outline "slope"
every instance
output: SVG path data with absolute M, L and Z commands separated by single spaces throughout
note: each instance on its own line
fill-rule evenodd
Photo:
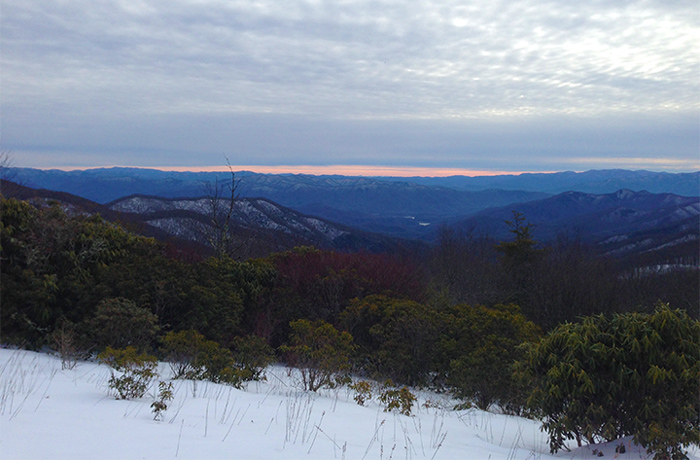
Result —
M 390 252 L 409 247 L 415 247 L 418 243 L 361 231 L 325 220 L 302 214 L 268 200 L 243 198 L 236 201 L 236 211 L 233 216 L 234 230 L 238 243 L 237 256 L 241 258 L 259 257 L 301 245 L 312 245 L 319 248 L 349 251 Z M 208 198 L 186 199 L 179 200 L 144 196 L 132 196 L 103 205 L 69 193 L 42 189 L 35 189 L 2 181 L 3 192 L 6 197 L 27 200 L 38 200 L 43 203 L 58 202 L 71 214 L 99 214 L 108 221 L 115 222 L 138 234 L 172 242 L 177 246 L 189 247 L 202 254 L 207 254 L 205 232 L 211 221 Z
M 581 239 L 587 242 L 601 244 L 601 248 L 608 252 L 650 251 L 658 247 L 684 243 L 687 251 L 694 249 L 696 256 L 700 227 L 700 198 L 686 197 L 670 194 L 654 194 L 642 191 L 621 190 L 610 194 L 590 194 L 579 192 L 568 192 L 546 199 L 483 211 L 460 222 L 457 227 L 481 233 L 487 233 L 499 239 L 509 239 L 509 227 L 503 222 L 511 219 L 513 210 L 522 213 L 530 223 L 535 224 L 534 235 L 538 241 L 550 241 L 560 235 Z
M 48 355 L 20 350 L 0 349 L 0 423 L 3 429 L 0 444 L 3 459 L 114 459 L 137 458 L 149 460 L 171 458 L 206 459 L 383 459 L 399 458 L 436 460 L 461 458 L 498 460 L 555 459 L 596 459 L 599 451 L 607 458 L 626 460 L 651 458 L 628 438 L 611 443 L 587 446 L 552 455 L 538 423 L 532 420 L 471 409 L 452 411 L 453 401 L 443 394 L 418 391 L 419 403 L 412 417 L 384 411 L 378 403 L 372 402 L 363 407 L 355 404 L 347 387 L 316 393 L 304 393 L 296 388 L 296 373 L 280 366 L 268 368 L 268 382 L 252 383 L 242 390 L 219 384 L 181 380 L 173 380 L 175 397 L 161 422 L 154 421 L 150 408 L 152 396 L 130 401 L 116 400 L 106 392 L 109 370 L 93 362 L 81 362 L 72 370 L 62 370 L 60 359 Z M 167 380 L 170 374 L 166 366 L 161 366 L 161 379 Z M 689 452 L 691 460 L 700 459 L 696 448 Z M 625 454 L 616 454 L 615 448 L 625 444 Z

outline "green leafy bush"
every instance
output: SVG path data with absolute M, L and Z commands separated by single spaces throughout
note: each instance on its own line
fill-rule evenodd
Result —
M 105 222 L 97 215 L 68 215 L 59 202 L 41 203 L 37 200 L 30 203 L 0 197 L 0 244 L 2 251 L 0 294 L 2 305 L 0 312 L 0 324 L 3 341 L 40 349 L 51 340 L 50 334 L 64 318 L 79 326 L 84 326 L 94 316 L 96 304 L 107 298 L 127 297 L 140 305 L 147 303 L 148 299 L 140 300 L 140 294 L 152 288 L 151 278 L 143 275 L 159 271 L 162 264 L 164 247 L 152 239 L 137 236 L 114 224 Z M 124 279 L 134 280 L 126 289 L 122 289 Z M 123 343 L 102 343 L 116 347 L 128 346 Z M 81 346 L 88 348 L 93 345 L 79 340 Z
M 99 349 L 106 347 L 122 348 L 133 346 L 140 350 L 148 350 L 152 343 L 159 329 L 158 322 L 158 317 L 145 308 L 140 307 L 130 300 L 123 298 L 108 298 L 98 304 L 94 317 L 87 322 L 87 331 Z
M 193 329 L 188 331 L 170 332 L 161 337 L 162 345 L 161 350 L 173 373 L 173 378 L 183 378 L 197 380 L 208 380 L 218 383 L 227 383 L 239 387 L 244 379 L 241 372 L 236 368 L 232 353 L 215 342 L 210 340 L 206 340 L 203 335 Z
M 370 382 L 362 380 L 354 383 L 349 386 L 351 389 L 355 391 L 354 399 L 358 405 L 364 406 L 365 403 L 371 400 L 373 396 L 372 391 L 372 386 Z
M 525 354 L 519 347 L 524 342 L 536 340 L 539 336 L 539 329 L 524 317 L 516 305 L 497 305 L 492 307 L 460 305 L 454 307 L 445 313 L 446 329 L 440 341 L 440 349 L 447 382 L 455 395 L 464 400 L 473 401 L 478 408 L 486 410 L 495 402 L 499 403 L 502 410 L 511 413 L 520 413 L 527 397 L 526 390 L 523 380 L 513 380 L 513 364 Z
M 685 312 L 660 304 L 653 314 L 628 313 L 614 315 L 611 319 L 601 315 L 588 317 L 578 324 L 564 324 L 550 332 L 541 342 L 528 346 L 526 359 L 519 365 L 521 374 L 534 380 L 535 387 L 528 403 L 543 417 L 543 429 L 548 432 L 551 451 L 555 452 L 563 447 L 567 439 L 585 440 L 589 442 L 608 441 L 631 434 L 636 441 L 655 454 L 656 459 L 687 458 L 682 448 L 690 444 L 700 445 L 700 399 L 698 395 L 700 376 L 700 323 L 688 317 Z
M 178 332 L 170 331 L 160 338 L 162 345 L 160 350 L 165 359 L 169 363 L 174 379 L 184 378 L 197 379 L 201 379 L 204 371 L 202 361 L 202 355 L 207 348 L 211 348 L 202 334 L 194 330 L 187 330 Z
M 98 360 L 103 363 L 109 365 L 112 369 L 110 378 L 108 382 L 108 387 L 116 392 L 116 399 L 131 399 L 143 397 L 150 383 L 157 375 L 157 361 L 155 357 L 143 353 L 139 354 L 134 346 L 130 346 L 124 349 L 115 349 L 108 347 L 98 355 Z M 118 372 L 122 375 L 117 375 L 114 371 Z
M 244 380 L 265 380 L 264 370 L 271 364 L 275 362 L 275 356 L 274 351 L 268 344 L 264 338 L 254 335 L 250 335 L 243 337 L 236 337 L 234 340 L 234 356 L 235 365 L 242 375 Z
M 200 366 L 200 371 L 199 378 L 217 383 L 225 383 L 240 388 L 244 379 L 242 374 L 235 364 L 231 351 L 222 347 L 217 343 L 213 341 L 205 341 L 204 346 L 199 355 L 198 362 Z
M 235 339 L 236 350 L 235 354 L 211 340 L 206 340 L 204 336 L 195 330 L 187 330 L 176 332 L 168 332 L 161 339 L 162 344 L 161 350 L 173 373 L 173 378 L 184 378 L 198 380 L 209 380 L 214 382 L 231 384 L 239 388 L 243 381 L 264 379 L 264 368 L 274 361 L 274 353 L 262 338 L 251 336 Z
M 411 415 L 411 411 L 416 399 L 415 395 L 406 387 L 398 388 L 393 387 L 393 382 L 389 380 L 385 383 L 379 397 L 379 399 L 385 406 L 384 412 L 388 412 L 395 410 L 404 415 Z
M 443 325 L 437 310 L 417 302 L 377 295 L 354 301 L 341 315 L 341 323 L 353 336 L 358 347 L 357 362 L 362 369 L 375 377 L 391 378 L 399 382 L 414 385 L 424 384 L 429 380 L 431 372 L 435 367 L 436 340 Z
M 349 356 L 353 350 L 352 336 L 346 332 L 340 332 L 331 325 L 321 320 L 313 322 L 306 320 L 298 320 L 289 323 L 292 330 L 291 345 L 280 346 L 280 351 L 286 355 L 287 362 L 301 371 L 303 386 L 305 390 L 314 391 L 326 386 L 333 387 L 337 385 L 343 374 L 349 370 Z

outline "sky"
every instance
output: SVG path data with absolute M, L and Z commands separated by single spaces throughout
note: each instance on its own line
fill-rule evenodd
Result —
M 184 169 L 205 169 L 230 164 L 270 170 L 300 170 L 388 175 L 392 171 L 442 175 L 459 171 L 472 174 L 624 168 L 676 172 L 700 170 L 700 8 L 695 0 L 586 0 L 461 1 L 393 0 L 167 0 L 2 0 L 0 7 L 0 149 L 11 152 L 14 166 L 67 169 L 116 165 Z

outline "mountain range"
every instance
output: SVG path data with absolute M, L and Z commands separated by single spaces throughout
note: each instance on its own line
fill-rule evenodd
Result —
M 440 177 L 421 177 L 401 178 L 421 185 L 448 187 L 457 190 L 473 191 L 491 189 L 534 191 L 555 194 L 571 191 L 575 191 L 598 194 L 612 193 L 618 190 L 625 189 L 636 191 L 644 190 L 653 193 L 671 193 L 683 196 L 700 196 L 700 172 L 680 173 L 654 172 L 641 170 L 635 171 L 614 169 L 612 170 L 592 170 L 583 172 L 527 173 L 516 175 L 503 175 L 472 177 L 462 176 Z M 384 180 L 396 180 L 388 177 Z
M 535 226 L 534 237 L 540 241 L 550 241 L 562 235 L 586 241 L 611 254 L 674 249 L 674 254 L 697 259 L 700 230 L 700 173 L 671 174 L 642 171 L 606 170 L 581 173 L 525 174 L 514 176 L 427 178 L 379 178 L 282 174 L 260 174 L 243 171 L 234 173 L 238 196 L 234 216 L 238 231 L 258 240 L 268 250 L 283 249 L 298 244 L 311 244 L 332 249 L 381 251 L 406 245 L 409 239 L 434 240 L 441 226 L 450 226 L 504 240 L 510 237 L 505 221 L 512 218 L 513 210 L 521 213 Z M 27 186 L 67 192 L 96 201 L 90 206 L 119 214 L 159 232 L 197 241 L 197 229 L 208 220 L 206 206 L 212 190 L 231 181 L 231 173 L 172 172 L 131 168 L 113 168 L 66 172 L 15 168 L 11 172 L 17 181 Z M 607 191 L 622 184 L 634 187 Z M 563 188 L 568 189 L 553 196 L 552 192 Z
M 533 227 L 532 234 L 537 241 L 552 241 L 559 237 L 577 240 L 596 245 L 604 252 L 612 254 L 650 252 L 677 246 L 681 254 L 698 256 L 698 242 L 700 238 L 700 197 L 685 197 L 668 193 L 656 194 L 643 191 L 620 190 L 610 194 L 593 194 L 578 192 L 567 192 L 545 199 L 482 211 L 452 226 L 478 234 L 486 234 L 498 240 L 508 239 L 511 228 L 503 223 L 507 220 L 513 220 L 513 211 L 521 213 Z
M 700 172 L 675 174 L 644 171 L 603 170 L 579 173 L 571 172 L 474 177 L 458 176 L 439 178 L 377 178 L 329 175 L 317 176 L 297 174 L 259 174 L 244 170 L 234 173 L 240 197 L 268 199 L 302 213 L 319 217 L 361 230 L 405 238 L 429 238 L 436 226 L 458 222 L 483 210 L 541 199 L 567 191 L 577 191 L 597 194 L 614 192 L 620 189 L 692 196 L 700 196 Z M 214 184 L 231 181 L 229 172 L 176 172 L 136 168 L 101 168 L 79 171 L 44 170 L 14 167 L 10 172 L 16 181 L 27 186 L 67 192 L 104 204 L 126 196 L 137 194 L 170 198 L 189 198 L 205 196 Z
M 232 231 L 244 245 L 251 246 L 251 240 L 255 240 L 255 245 L 264 252 L 287 250 L 300 245 L 310 245 L 326 249 L 349 251 L 368 250 L 372 252 L 390 252 L 400 246 L 412 244 L 394 237 L 362 231 L 320 218 L 303 214 L 264 198 L 239 198 L 234 201 L 231 222 Z M 142 222 L 160 229 L 177 238 L 206 244 L 206 227 L 211 224 L 215 204 L 210 197 L 186 198 L 178 199 L 139 195 L 133 195 L 110 202 L 105 206 L 111 210 L 138 217 Z M 227 210 L 229 201 L 222 199 L 219 205 Z
M 414 247 L 418 243 L 380 234 L 373 234 L 300 213 L 265 199 L 239 198 L 235 203 L 231 226 L 237 242 L 236 252 L 241 258 L 258 257 L 304 245 L 343 251 L 392 252 L 406 248 Z M 100 215 L 107 220 L 118 223 L 139 234 L 167 241 L 175 238 L 189 246 L 195 251 L 203 254 L 207 252 L 207 236 L 212 217 L 211 202 L 208 197 L 176 199 L 139 195 L 129 196 L 104 205 L 73 194 L 43 189 L 35 189 L 1 180 L 3 196 L 44 203 L 57 202 L 70 214 Z
M 369 177 L 326 175 L 315 176 L 299 174 L 260 174 L 247 171 L 237 171 L 235 175 L 254 190 L 277 190 L 281 187 L 274 183 L 279 180 L 299 188 L 304 188 L 313 185 L 319 187 L 334 185 L 340 180 L 358 181 L 365 185 L 372 182 L 399 182 L 465 191 L 503 190 L 537 192 L 553 195 L 569 191 L 576 191 L 599 194 L 610 193 L 623 189 L 638 191 L 645 190 L 652 193 L 671 193 L 683 196 L 700 196 L 700 171 L 688 173 L 674 173 L 613 169 L 609 170 L 591 170 L 583 172 L 525 173 L 515 175 L 427 177 Z M 229 172 L 178 172 L 153 169 L 115 167 L 68 171 L 25 168 L 8 168 L 15 180 L 28 186 L 70 192 L 103 203 L 132 194 L 144 194 L 171 197 L 174 192 L 183 193 L 187 196 L 200 196 L 205 190 L 204 183 L 228 179 Z

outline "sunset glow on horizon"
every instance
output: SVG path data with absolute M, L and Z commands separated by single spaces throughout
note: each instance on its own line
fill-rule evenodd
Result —
M 449 168 L 382 166 L 360 165 L 232 165 L 233 172 L 246 171 L 263 174 L 293 174 L 326 175 L 360 176 L 373 177 L 381 176 L 394 177 L 434 177 L 467 176 L 471 177 L 505 175 L 517 175 L 527 173 L 549 173 L 558 171 L 498 171 L 476 170 L 457 168 Z M 40 168 L 44 169 L 57 169 L 66 171 L 116 167 L 132 167 L 142 169 L 151 169 L 176 172 L 228 172 L 228 166 L 155 166 L 151 167 L 112 165 L 113 166 L 68 167 Z
M 443 168 L 427 167 L 395 166 L 348 165 L 232 165 L 233 169 L 239 171 L 243 170 L 266 174 L 286 174 L 333 175 L 356 176 L 379 176 L 402 177 L 420 176 L 429 177 L 442 177 L 459 175 L 470 176 L 519 175 L 523 172 L 474 170 L 458 168 Z M 198 171 L 207 172 L 228 171 L 227 167 L 216 166 L 212 167 L 170 167 L 154 168 L 166 171 Z

